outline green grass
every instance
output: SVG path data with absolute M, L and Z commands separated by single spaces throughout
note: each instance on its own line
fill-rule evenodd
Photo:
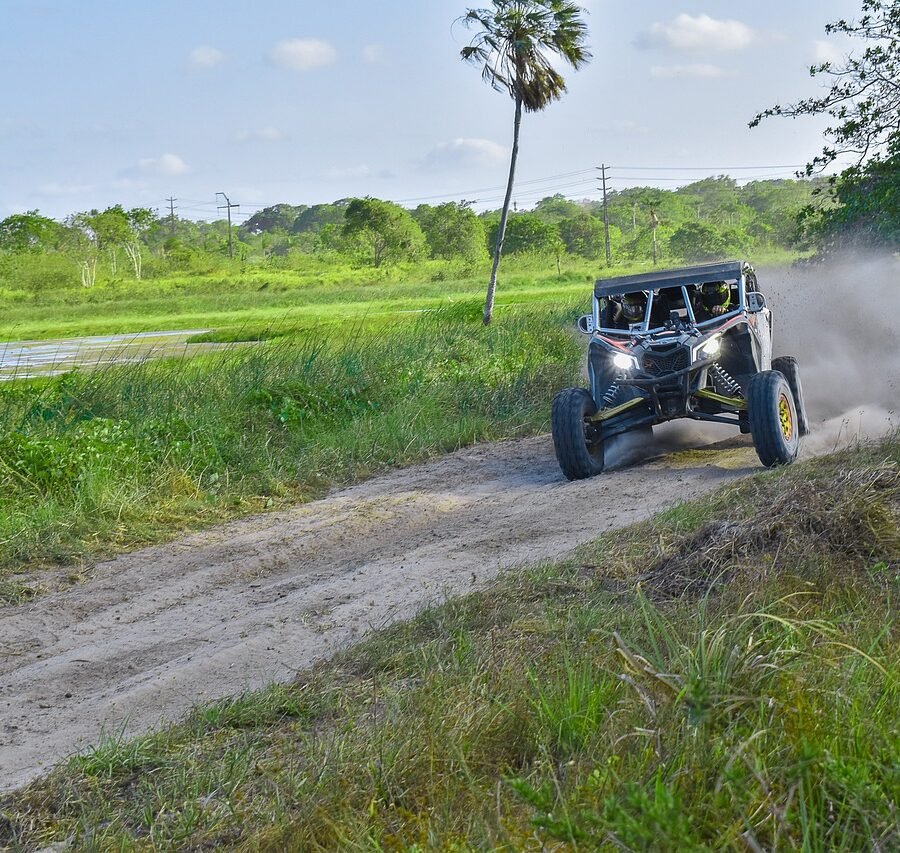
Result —
M 575 307 L 507 310 L 488 330 L 479 324 L 477 305 L 461 302 L 386 328 L 360 324 L 331 331 L 314 330 L 184 360 L 150 362 L 70 374 L 60 378 L 0 384 L 0 601 L 14 603 L 35 593 L 30 574 L 15 571 L 36 563 L 66 565 L 83 557 L 166 538 L 177 531 L 288 502 L 307 500 L 382 470 L 443 453 L 473 442 L 532 434 L 547 428 L 548 402 L 557 388 L 574 383 L 581 366 L 580 350 L 570 330 Z
M 489 271 L 487 267 L 471 269 L 452 262 L 435 261 L 376 270 L 309 258 L 301 269 L 288 269 L 260 264 L 237 263 L 195 274 L 135 280 L 123 279 L 101 281 L 91 289 L 16 288 L 0 287 L 0 341 L 181 329 L 214 329 L 228 334 L 246 328 L 264 329 L 273 325 L 309 327 L 323 323 L 351 323 L 364 318 L 388 323 L 408 313 L 483 298 Z M 588 309 L 591 283 L 599 276 L 647 271 L 647 264 L 625 264 L 606 269 L 600 262 L 571 257 L 563 258 L 559 272 L 553 259 L 511 255 L 503 261 L 497 291 L 497 308 L 525 303 L 570 302 L 577 300 Z M 796 255 L 782 253 L 756 259 L 758 263 L 790 263 Z
M 828 850 L 895 849 L 899 843 L 897 812 L 900 795 L 900 646 L 895 612 L 900 585 L 900 440 L 746 479 L 685 508 L 597 540 L 571 560 L 506 575 L 485 592 L 449 602 L 386 630 L 287 684 L 197 708 L 182 724 L 131 740 L 113 736 L 21 792 L 0 801 L 0 843 L 25 850 L 69 839 L 79 849 L 521 850 L 526 849 L 737 850 L 777 849 Z
M 0 293 L 3 322 L 0 337 L 13 340 L 176 329 L 264 326 L 271 324 L 311 325 L 326 322 L 353 322 L 363 318 L 383 317 L 387 321 L 396 316 L 483 297 L 489 271 L 461 271 L 448 264 L 433 262 L 408 268 L 401 267 L 378 271 L 322 264 L 319 271 L 293 271 L 251 268 L 227 273 L 101 283 L 90 289 Z M 581 299 L 588 306 L 596 266 L 584 261 L 570 262 L 559 275 L 551 262 L 519 258 L 506 266 L 498 293 L 498 306 L 527 302 Z

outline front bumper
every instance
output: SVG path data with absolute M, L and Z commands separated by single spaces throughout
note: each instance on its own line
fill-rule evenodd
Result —
M 656 377 L 640 372 L 622 379 L 622 384 L 638 389 L 640 395 L 617 406 L 601 409 L 591 419 L 602 428 L 604 436 L 613 436 L 640 427 L 682 418 L 740 426 L 742 414 L 746 409 L 746 402 L 739 398 L 730 397 L 711 391 L 705 387 L 705 371 L 714 363 L 714 359 L 702 359 L 682 369 Z M 699 408 L 701 401 L 707 401 L 720 411 L 708 412 Z

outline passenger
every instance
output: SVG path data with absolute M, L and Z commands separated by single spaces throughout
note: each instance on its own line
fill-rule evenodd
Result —
M 697 321 L 702 322 L 722 315 L 730 311 L 731 289 L 726 281 L 705 283 L 698 286 L 694 302 L 694 310 Z

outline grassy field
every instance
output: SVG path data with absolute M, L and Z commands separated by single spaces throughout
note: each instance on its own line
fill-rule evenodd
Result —
M 292 683 L 197 708 L 181 725 L 132 740 L 112 738 L 0 804 L 0 842 L 18 850 L 67 841 L 79 849 L 443 850 L 600 849 L 659 850 L 886 850 L 900 847 L 897 812 L 900 795 L 900 646 L 896 613 L 900 582 L 900 439 L 748 479 L 583 548 L 574 559 L 503 577 L 488 591 L 451 602 L 378 634 Z
M 44 577 L 79 580 L 78 560 L 170 537 L 178 531 L 289 502 L 304 501 L 387 468 L 425 458 L 477 441 L 532 434 L 547 428 L 550 399 L 558 388 L 574 383 L 581 369 L 580 349 L 570 328 L 577 306 L 508 309 L 488 330 L 481 325 L 478 303 L 461 302 L 379 329 L 349 324 L 331 336 L 319 330 L 189 359 L 117 366 L 45 380 L 0 384 L 0 602 L 16 603 L 42 591 L 33 580 L 37 563 Z
M 482 294 L 486 284 L 487 272 L 466 273 L 445 263 L 377 271 L 343 267 L 307 272 L 249 268 L 208 275 L 100 284 L 89 290 L 44 291 L 5 300 L 2 335 L 11 340 L 172 329 L 237 327 L 278 323 L 306 326 L 335 321 L 353 321 L 365 317 L 385 317 L 467 301 Z M 519 262 L 508 271 L 501 294 L 501 304 L 582 296 L 587 302 L 592 272 L 585 262 L 558 275 L 554 266 L 532 262 Z
M 450 262 L 433 262 L 375 270 L 310 261 L 308 268 L 291 270 L 235 264 L 207 274 L 144 280 L 117 280 L 101 282 L 91 289 L 0 289 L 0 340 L 17 340 L 177 329 L 211 328 L 233 332 L 270 326 L 310 328 L 325 323 L 338 324 L 363 319 L 387 324 L 408 313 L 483 298 L 489 269 L 469 269 Z M 559 270 L 551 259 L 513 256 L 503 261 L 497 294 L 498 311 L 510 305 L 580 301 L 588 309 L 592 281 L 608 272 L 596 262 L 565 257 Z M 782 254 L 757 258 L 758 263 L 790 262 L 795 255 Z M 646 265 L 612 267 L 609 275 L 648 270 Z

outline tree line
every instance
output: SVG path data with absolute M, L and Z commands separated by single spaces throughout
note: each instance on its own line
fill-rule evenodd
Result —
M 375 268 L 430 259 L 454 262 L 473 272 L 486 264 L 497 244 L 501 210 L 477 212 L 464 201 L 407 208 L 377 198 L 347 198 L 324 204 L 277 204 L 260 209 L 234 230 L 234 253 L 239 260 L 277 263 L 285 269 L 313 258 Z M 222 219 L 204 223 L 117 204 L 106 209 L 76 212 L 59 222 L 33 210 L 0 220 L 0 281 L 9 289 L 33 290 L 71 286 L 91 287 L 99 280 L 139 279 L 214 269 L 228 253 L 228 226 Z M 811 201 L 819 180 L 759 180 L 740 186 L 728 176 L 706 178 L 675 190 L 638 187 L 611 192 L 608 197 L 609 232 L 613 263 L 661 263 L 705 261 L 729 255 L 751 255 L 754 251 L 800 247 L 805 239 L 797 217 Z M 555 265 L 573 257 L 604 264 L 606 235 L 601 201 L 571 200 L 557 194 L 540 199 L 531 209 L 509 212 L 503 254 L 538 256 Z

